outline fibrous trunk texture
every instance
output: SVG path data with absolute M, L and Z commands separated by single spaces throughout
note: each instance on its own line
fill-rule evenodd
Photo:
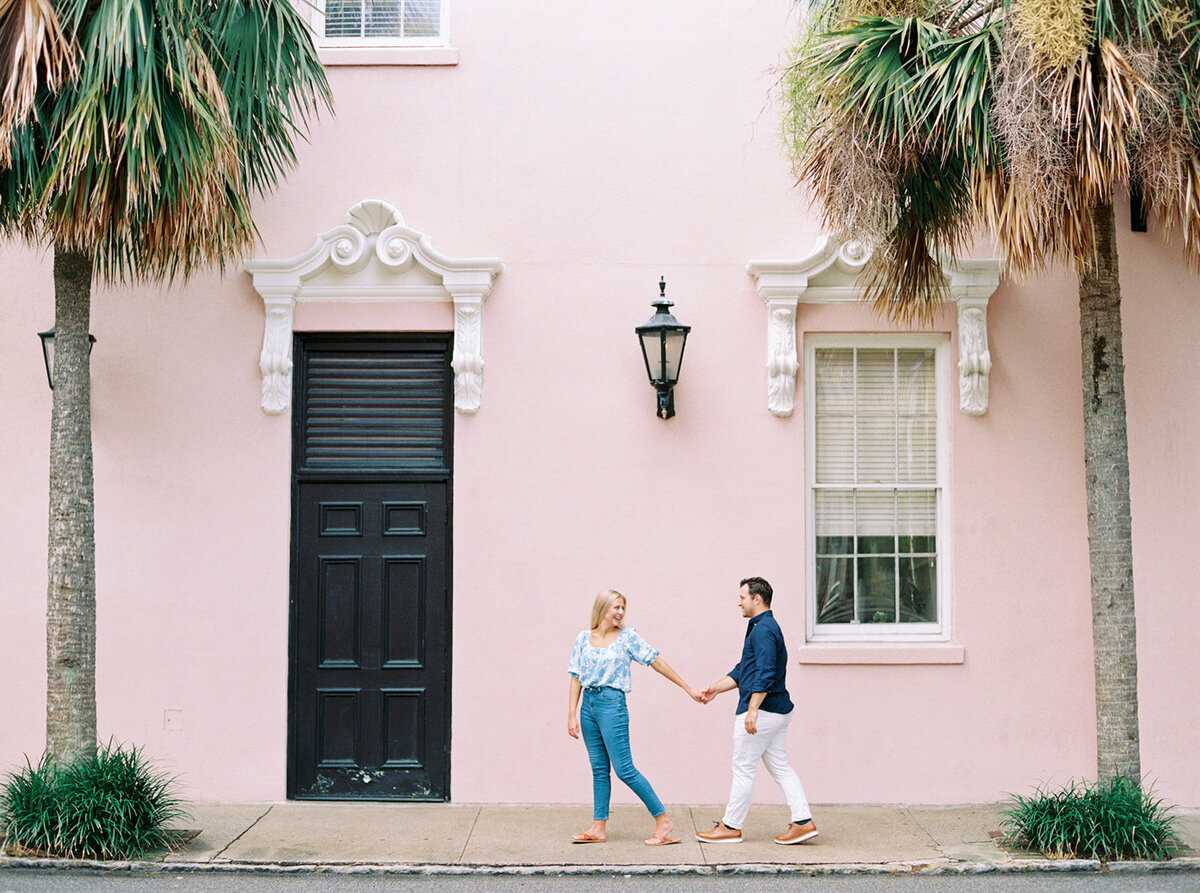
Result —
M 55 318 L 56 331 L 53 371 L 54 383 L 50 454 L 47 619 L 47 751 L 62 759 L 94 748 L 96 739 L 95 649 L 96 635 L 93 471 L 90 409 L 89 332 L 92 262 L 86 255 L 54 250 Z
M 1123 356 L 1115 222 L 1112 206 L 1094 209 L 1095 253 L 1080 278 L 1080 306 L 1083 374 L 1085 465 L 1089 539 L 1097 726 L 1098 773 L 1102 781 L 1123 774 L 1140 783 L 1136 637 Z

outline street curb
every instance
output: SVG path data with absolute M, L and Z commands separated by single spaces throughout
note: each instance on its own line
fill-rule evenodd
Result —
M 666 876 L 763 875 L 818 876 L 855 875 L 965 875 L 984 874 L 1093 873 L 1200 872 L 1200 858 L 1183 858 L 1162 862 L 1124 862 L 1104 863 L 1097 860 L 1057 860 L 1041 859 L 1015 862 L 927 862 L 799 864 L 749 863 L 654 865 L 636 864 L 495 864 L 333 863 L 159 862 L 46 859 L 0 856 L 0 870 L 15 870 L 147 873 L 204 873 L 285 874 L 316 873 L 364 875 L 485 876 L 552 876 L 587 875 Z

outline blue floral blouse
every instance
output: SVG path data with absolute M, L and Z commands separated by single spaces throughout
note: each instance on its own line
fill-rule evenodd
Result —
M 620 631 L 616 640 L 606 647 L 596 648 L 590 644 L 590 631 L 584 629 L 576 638 L 568 670 L 585 688 L 605 686 L 615 688 L 627 693 L 631 691 L 632 685 L 630 670 L 631 660 L 650 666 L 658 657 L 660 652 L 651 647 L 633 628 L 625 628 Z

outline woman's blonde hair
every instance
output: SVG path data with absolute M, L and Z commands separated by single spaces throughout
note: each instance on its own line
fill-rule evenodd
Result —
M 612 605 L 618 598 L 625 602 L 627 608 L 628 603 L 626 597 L 621 593 L 615 590 L 610 590 L 601 591 L 596 597 L 593 607 L 591 618 L 591 629 L 597 629 L 601 621 Z

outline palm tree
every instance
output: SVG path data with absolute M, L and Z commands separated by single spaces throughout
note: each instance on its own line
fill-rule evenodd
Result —
M 0 0 L 0 227 L 5 235 L 53 246 L 56 337 L 51 441 L 47 613 L 47 751 L 64 758 L 95 747 L 95 573 L 88 333 L 93 280 L 111 284 L 186 278 L 193 270 L 241 256 L 257 236 L 250 214 L 251 196 L 269 191 L 295 162 L 294 141 L 320 107 L 331 108 L 331 94 L 305 25 L 288 0 Z
M 956 254 L 980 228 L 994 233 L 1009 272 L 1026 277 L 1054 262 L 1073 263 L 1079 272 L 1086 478 L 1091 578 L 1099 776 L 1106 780 L 1122 774 L 1140 781 L 1136 640 L 1119 284 L 1113 208 L 1113 190 L 1127 188 L 1168 234 L 1178 227 L 1187 261 L 1200 264 L 1200 6 L 1168 0 L 830 0 L 814 6 L 785 77 L 785 129 L 800 181 L 816 193 L 827 228 L 876 246 L 866 275 L 867 295 L 880 310 L 903 322 L 926 318 L 945 293 L 938 256 Z

